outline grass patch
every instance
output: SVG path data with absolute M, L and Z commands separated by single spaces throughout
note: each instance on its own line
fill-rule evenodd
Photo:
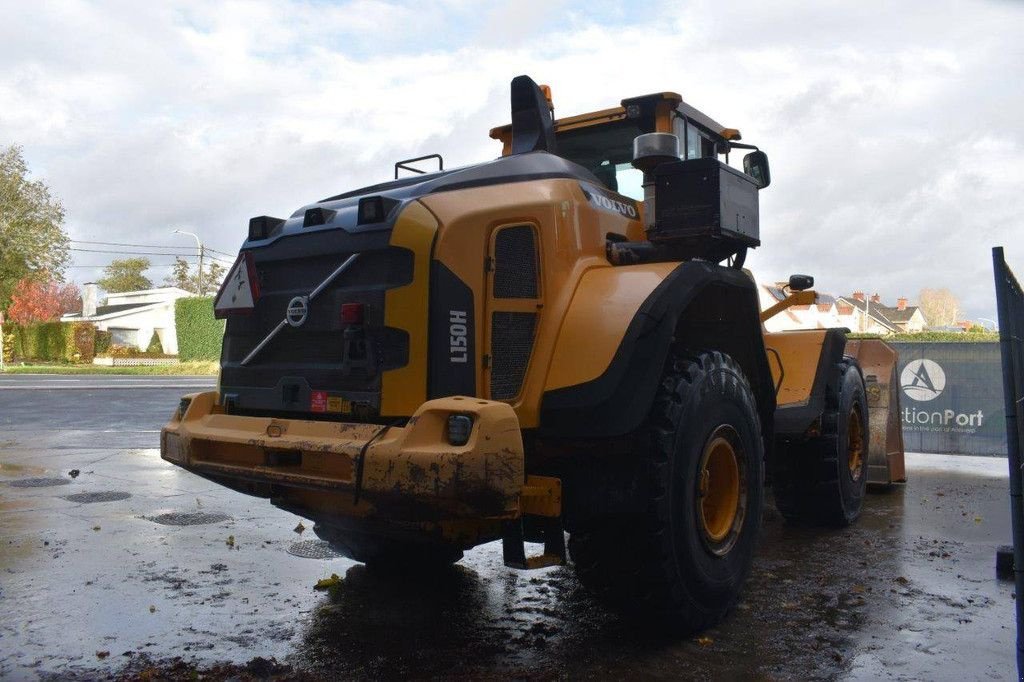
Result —
M 71 375 L 162 375 L 166 376 L 197 375 L 217 375 L 219 368 L 219 363 L 214 361 L 191 361 L 169 365 L 125 367 L 111 367 L 91 365 L 47 364 L 5 365 L 4 374 L 48 374 Z

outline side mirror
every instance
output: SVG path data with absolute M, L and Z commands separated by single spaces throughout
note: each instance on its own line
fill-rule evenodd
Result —
M 788 288 L 793 291 L 803 291 L 811 288 L 814 284 L 814 280 L 813 276 L 799 274 L 795 274 L 790 276 L 788 284 Z
M 754 151 L 744 156 L 743 161 L 743 168 L 745 173 L 753 178 L 758 185 L 759 189 L 766 188 L 771 182 L 769 165 L 767 155 L 761 151 Z

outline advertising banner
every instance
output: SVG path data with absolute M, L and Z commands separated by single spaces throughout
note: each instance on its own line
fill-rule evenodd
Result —
M 1006 455 L 1007 449 L 999 344 L 995 342 L 905 343 L 891 343 L 899 353 L 898 376 L 905 449 L 910 452 L 986 455 Z

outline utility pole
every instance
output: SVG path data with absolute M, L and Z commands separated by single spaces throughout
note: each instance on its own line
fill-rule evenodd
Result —
M 191 236 L 195 239 L 197 247 L 198 263 L 197 286 L 197 293 L 200 297 L 204 294 L 203 283 L 203 270 L 204 248 L 198 236 L 194 233 L 177 229 L 176 228 L 173 232 L 177 234 L 182 234 Z

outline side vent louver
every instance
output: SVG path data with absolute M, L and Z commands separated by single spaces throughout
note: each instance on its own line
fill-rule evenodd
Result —
M 535 233 L 531 226 L 518 226 L 501 229 L 495 237 L 494 274 L 494 298 L 515 298 L 536 299 L 538 295 L 537 268 L 537 252 L 535 244 Z
M 492 357 L 490 371 L 490 398 L 497 400 L 511 400 L 520 394 L 533 349 L 538 316 L 537 312 L 523 312 L 521 307 L 514 311 L 501 309 L 510 304 L 497 303 L 511 299 L 539 304 L 540 292 L 536 232 L 532 226 L 522 225 L 502 228 L 495 234 L 493 246 L 493 265 L 492 294 L 495 308 L 491 315 L 490 351 Z
M 493 312 L 492 317 L 492 361 L 490 390 L 492 400 L 505 400 L 514 398 L 519 394 L 532 351 L 537 314 L 533 313 L 505 312 Z

